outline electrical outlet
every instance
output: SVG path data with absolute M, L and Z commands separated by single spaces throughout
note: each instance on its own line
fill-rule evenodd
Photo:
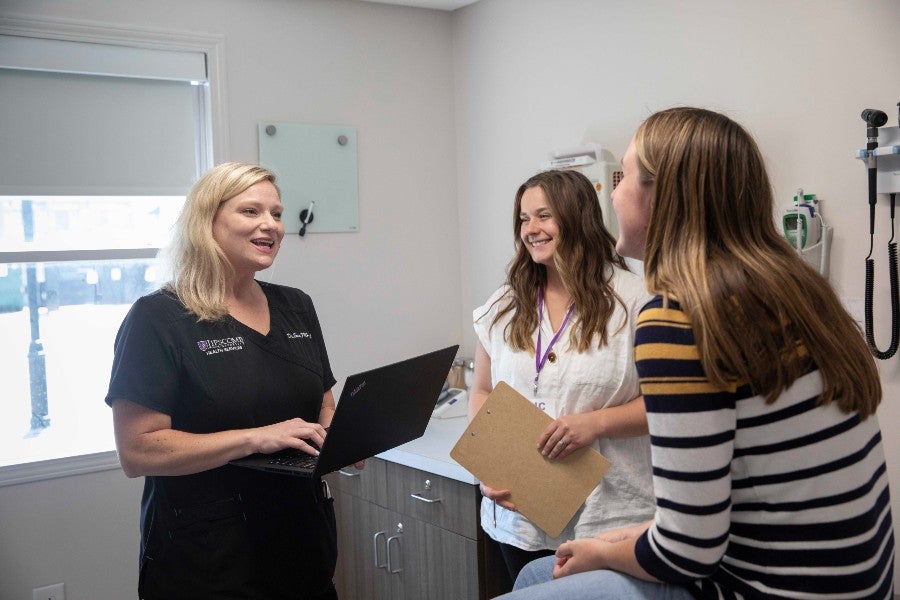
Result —
M 33 589 L 33 600 L 65 600 L 65 588 L 64 583 L 60 583 Z

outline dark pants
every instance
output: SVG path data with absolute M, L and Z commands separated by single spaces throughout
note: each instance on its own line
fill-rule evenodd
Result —
M 337 551 L 333 500 L 322 493 L 311 480 L 305 493 L 282 498 L 280 503 L 269 497 L 263 502 L 243 494 L 223 500 L 157 514 L 160 522 L 150 530 L 149 548 L 144 552 L 139 581 L 139 595 L 144 600 L 194 600 L 198 598 L 214 598 L 218 600 L 270 600 L 276 598 L 294 600 L 335 600 L 337 595 L 332 582 Z
M 329 590 L 320 595 L 315 598 L 315 600 L 339 600 L 338 595 L 335 588 L 333 584 L 332 584 Z
M 529 551 L 507 544 L 499 543 L 500 549 L 512 582 L 514 583 L 519 573 L 524 567 L 528 563 L 539 558 L 555 555 L 555 551 L 551 550 L 545 550 Z

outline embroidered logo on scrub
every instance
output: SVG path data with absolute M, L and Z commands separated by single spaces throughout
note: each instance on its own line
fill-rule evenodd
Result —
M 244 342 L 243 337 L 238 336 L 213 340 L 202 340 L 197 342 L 197 347 L 207 355 L 215 354 L 237 350 L 242 350 Z
M 311 339 L 312 337 L 310 333 L 304 332 L 297 333 L 291 332 L 286 333 L 286 337 L 289 339 L 303 338 L 304 339 Z

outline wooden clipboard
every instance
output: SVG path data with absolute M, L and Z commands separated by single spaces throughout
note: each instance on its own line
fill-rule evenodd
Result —
M 488 487 L 509 490 L 518 511 L 552 537 L 558 537 L 568 523 L 609 469 L 611 462 L 591 447 L 580 448 L 562 460 L 550 461 L 537 450 L 537 442 L 544 429 L 554 420 L 507 384 L 501 381 L 496 386 L 461 436 L 449 455 Z

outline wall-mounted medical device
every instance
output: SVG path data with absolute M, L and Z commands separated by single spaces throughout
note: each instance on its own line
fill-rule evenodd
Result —
M 791 245 L 798 249 L 805 249 L 821 240 L 821 221 L 816 211 L 817 200 L 815 194 L 804 194 L 801 202 L 798 197 L 794 195 L 794 207 L 786 210 L 782 218 L 783 232 Z
M 861 118 L 866 123 L 867 147 L 857 152 L 857 158 L 863 160 L 867 168 L 868 182 L 868 190 L 870 247 L 866 262 L 865 303 L 865 332 L 867 344 L 875 357 L 882 360 L 891 358 L 900 347 L 900 278 L 898 274 L 897 244 L 894 240 L 894 225 L 896 194 L 900 189 L 900 127 L 884 127 L 888 119 L 885 112 L 875 109 L 867 108 L 862 111 Z M 873 296 L 874 292 L 874 260 L 872 256 L 874 248 L 875 218 L 875 210 L 878 193 L 889 194 L 890 200 L 891 237 L 888 243 L 891 309 L 891 341 L 887 350 L 878 349 L 874 336 Z
M 614 238 L 618 238 L 619 229 L 611 201 L 611 192 L 621 179 L 622 173 L 619 166 L 615 161 L 613 154 L 596 143 L 589 143 L 576 147 L 554 150 L 549 153 L 548 160 L 540 164 L 541 170 L 560 169 L 576 169 L 588 178 L 593 184 L 597 192 L 603 215 L 605 225 Z
M 436 419 L 444 419 L 462 417 L 467 416 L 468 410 L 468 395 L 467 390 L 456 388 L 447 388 L 442 391 L 439 396 L 431 418 Z
M 801 188 L 793 198 L 793 206 L 786 209 L 782 215 L 782 229 L 785 237 L 801 256 L 805 260 L 822 275 L 827 278 L 830 270 L 830 248 L 833 235 L 833 229 L 825 224 L 823 216 L 818 206 L 819 202 L 815 194 L 805 194 Z
M 876 193 L 887 194 L 900 192 L 900 127 L 880 127 L 875 138 L 877 146 L 871 149 L 860 149 L 857 153 L 857 158 L 874 168 L 876 177 Z

